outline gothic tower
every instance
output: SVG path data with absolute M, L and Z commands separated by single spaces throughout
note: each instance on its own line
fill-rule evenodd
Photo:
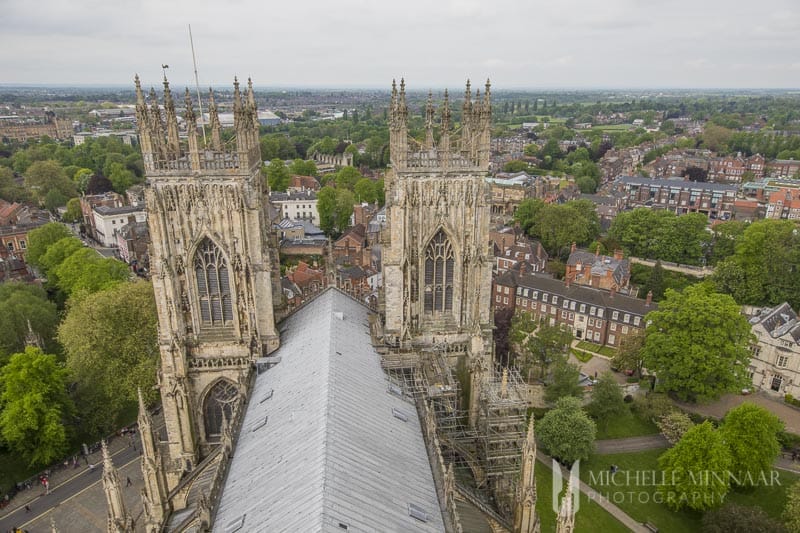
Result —
M 470 364 L 478 364 L 476 375 L 487 370 L 491 362 L 491 330 L 490 295 L 492 258 L 488 238 L 490 207 L 489 189 L 485 181 L 489 168 L 491 111 L 490 85 L 487 81 L 483 98 L 477 91 L 474 101 L 468 81 L 459 128 L 454 128 L 447 90 L 440 108 L 438 128 L 431 95 L 425 107 L 425 138 L 419 141 L 408 136 L 408 107 L 406 102 L 405 83 L 401 80 L 399 91 L 393 82 L 390 112 L 390 142 L 391 170 L 386 180 L 387 219 L 390 229 L 383 251 L 385 318 L 384 336 L 389 345 L 417 353 L 431 346 L 444 346 L 451 356 L 468 355 Z
M 209 110 L 210 137 L 204 146 L 188 89 L 185 94 L 184 115 L 185 133 L 179 126 L 175 103 L 165 77 L 163 111 L 152 88 L 146 103 L 137 75 L 135 83 L 137 100 L 136 111 L 146 176 L 145 196 L 151 240 L 150 261 L 158 312 L 161 363 L 159 379 L 171 461 L 166 468 L 169 489 L 173 488 L 184 470 L 189 470 L 221 439 L 223 418 L 231 418 L 235 405 L 245 396 L 253 362 L 279 347 L 273 312 L 273 272 L 277 260 L 260 169 L 262 164 L 259 145 L 257 110 L 250 81 L 244 96 L 235 80 L 233 98 L 234 136 L 228 141 L 223 136 L 212 92 Z

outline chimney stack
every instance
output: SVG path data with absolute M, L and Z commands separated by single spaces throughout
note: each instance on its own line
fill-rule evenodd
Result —
M 575 253 L 576 249 L 576 243 L 577 242 L 573 241 L 571 247 L 570 254 Z
M 612 286 L 610 290 L 610 299 L 613 299 L 616 293 L 616 286 Z
M 646 307 L 649 307 L 651 305 L 652 301 L 652 298 L 653 294 L 651 289 L 647 294 L 646 297 L 646 304 L 645 302 Z
M 614 252 L 614 259 L 618 261 L 621 261 L 623 258 L 623 251 L 620 249 L 615 249 Z

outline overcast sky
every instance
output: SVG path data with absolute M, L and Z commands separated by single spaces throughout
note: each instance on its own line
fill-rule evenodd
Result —
M 388 87 L 393 77 L 405 76 L 411 89 L 461 87 L 466 77 L 479 81 L 490 75 L 495 89 L 528 88 L 643 88 L 668 87 L 779 88 L 800 87 L 800 0 L 501 0 L 230 0 L 208 3 L 197 0 L 0 0 L 0 84 L 129 84 L 137 72 L 147 86 L 159 83 L 162 62 L 170 65 L 168 76 L 175 85 L 193 81 L 188 25 L 192 26 L 201 85 L 228 84 L 235 75 L 252 77 L 256 86 Z

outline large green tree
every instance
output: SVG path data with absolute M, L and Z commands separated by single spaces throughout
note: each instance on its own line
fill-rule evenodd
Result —
M 77 190 L 74 183 L 71 179 L 66 176 L 62 167 L 57 161 L 48 160 L 46 161 L 37 161 L 31 164 L 25 172 L 25 186 L 30 190 L 40 203 L 43 203 L 49 192 L 54 191 L 59 193 L 66 199 L 77 196 Z
M 0 370 L 0 435 L 8 447 L 31 465 L 45 465 L 62 457 L 67 445 L 67 432 L 65 423 L 74 410 L 67 393 L 66 380 L 66 371 L 57 364 L 55 356 L 43 353 L 39 348 L 27 347 L 24 352 L 12 355 L 9 363 Z
M 560 357 L 553 363 L 549 382 L 545 388 L 544 395 L 545 402 L 553 403 L 564 397 L 568 397 L 583 398 L 583 387 L 579 384 L 580 376 L 580 370 L 578 366 L 567 361 L 565 357 Z
M 73 236 L 69 229 L 63 224 L 52 222 L 44 225 L 29 232 L 26 255 L 26 262 L 40 268 L 39 259 L 46 252 L 48 247 L 54 243 L 64 238 Z
M 730 487 L 729 473 L 732 462 L 731 452 L 721 436 L 708 421 L 689 429 L 677 444 L 660 456 L 658 462 L 663 474 L 663 484 L 659 485 L 659 489 L 662 493 L 667 506 L 674 510 L 688 508 L 701 511 L 715 507 L 721 504 Z
M 718 264 L 713 278 L 718 290 L 732 295 L 739 304 L 764 305 L 777 305 L 787 300 L 794 309 L 800 308 L 800 226 L 796 221 L 782 220 L 762 220 L 749 225 L 736 241 L 734 254 Z
M 782 516 L 789 531 L 794 533 L 800 531 L 800 480 L 795 482 L 788 488 L 786 496 L 786 502 Z
M 593 203 L 586 200 L 572 201 L 562 205 L 558 204 L 546 204 L 542 201 L 537 199 L 530 199 L 522 202 L 515 215 L 515 219 L 529 235 L 540 240 L 545 248 L 551 256 L 567 255 L 570 245 L 574 242 L 580 245 L 587 245 L 596 239 L 600 232 L 599 220 Z
M 346 189 L 337 189 L 330 186 L 326 186 L 321 189 L 317 196 L 317 209 L 320 219 L 320 227 L 326 234 L 331 235 L 337 234 L 343 232 L 348 226 L 350 217 L 353 212 L 353 207 L 355 200 L 352 192 Z
M 153 289 L 150 283 L 140 281 L 119 284 L 109 289 L 94 293 L 71 304 L 58 332 L 58 337 L 65 350 L 68 368 L 76 384 L 75 395 L 83 426 L 99 434 L 114 428 L 124 414 L 135 404 L 137 388 L 141 388 L 149 400 L 153 400 L 159 354 L 157 343 L 157 318 Z
M 317 175 L 317 168 L 315 163 L 311 160 L 305 160 L 297 158 L 293 160 L 293 161 L 289 167 L 289 172 L 294 175 L 313 176 Z
M 512 342 L 521 347 L 519 351 L 522 366 L 527 369 L 529 374 L 534 368 L 539 368 L 539 377 L 544 378 L 550 365 L 554 362 L 566 359 L 567 351 L 573 338 L 572 331 L 560 325 L 550 325 L 544 322 L 538 325 L 533 334 L 529 334 L 526 330 L 536 323 L 530 320 L 527 314 L 523 313 L 520 318 L 512 321 Z
M 626 410 L 622 390 L 611 372 L 604 372 L 592 388 L 592 394 L 591 401 L 587 407 L 588 413 L 599 423 L 606 427 L 613 418 L 622 415 Z
M 708 284 L 698 284 L 677 292 L 670 289 L 656 311 L 646 314 L 648 325 L 645 332 L 644 361 L 648 370 L 655 373 L 662 389 L 675 392 L 681 399 L 694 401 L 718 398 L 722 393 L 740 390 L 748 384 L 749 345 L 753 338 L 748 321 L 740 312 L 740 308 L 730 296 L 713 292 Z
M 52 270 L 57 278 L 58 287 L 68 296 L 78 292 L 86 292 L 91 293 L 108 288 L 129 278 L 130 274 L 128 266 L 118 259 L 100 257 L 95 250 L 88 248 L 82 248 L 72 253 Z
M 586 459 L 593 450 L 596 431 L 595 423 L 591 420 L 581 408 L 580 400 L 572 397 L 565 397 L 558 401 L 555 408 L 549 411 L 536 425 L 536 435 L 544 451 L 553 457 L 563 462 L 570 464 L 579 459 Z
M 621 213 L 617 216 L 609 229 L 608 236 L 619 243 L 630 255 L 644 258 L 657 259 L 685 264 L 701 264 L 711 237 L 706 230 L 707 216 L 697 213 L 692 213 L 678 216 L 669 211 L 639 208 L 631 211 Z
M 23 351 L 26 339 L 29 333 L 29 324 L 34 334 L 39 336 L 44 343 L 44 348 L 49 351 L 54 351 L 57 347 L 53 340 L 58 321 L 58 312 L 56 306 L 48 300 L 45 291 L 40 287 L 28 284 L 10 282 L 0 284 L 0 366 L 10 354 Z
M 269 188 L 272 191 L 286 191 L 290 178 L 290 174 L 289 170 L 281 159 L 274 158 L 270 162 L 268 166 L 267 164 L 265 171 Z
M 784 428 L 783 422 L 776 416 L 762 407 L 746 401 L 741 405 L 729 411 L 725 416 L 720 432 L 731 451 L 733 461 L 732 468 L 735 484 L 743 486 L 756 486 L 763 483 L 764 479 L 770 480 L 773 464 L 780 451 L 778 435 Z
M 785 533 L 788 531 L 781 522 L 771 517 L 760 507 L 746 506 L 728 502 L 718 509 L 712 509 L 705 513 L 702 520 L 702 533 Z

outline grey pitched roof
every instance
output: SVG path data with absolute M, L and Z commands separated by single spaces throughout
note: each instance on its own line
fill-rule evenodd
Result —
M 224 531 L 226 526 L 245 516 L 242 532 L 341 532 L 340 523 L 349 526 L 350 531 L 402 531 L 414 532 L 445 531 L 416 410 L 412 404 L 388 392 L 388 383 L 370 339 L 367 308 L 335 289 L 329 289 L 282 323 L 282 347 L 273 354 L 282 361 L 256 378 L 216 515 L 214 530 Z M 409 503 L 422 507 L 429 518 L 425 523 L 409 516 Z M 406 421 L 393 417 L 392 409 L 398 409 L 407 417 Z M 267 424 L 258 429 L 267 416 Z
M 654 302 L 647 306 L 646 300 L 623 295 L 618 293 L 612 296 L 609 291 L 572 284 L 568 286 L 562 281 L 536 273 L 528 274 L 522 274 L 512 271 L 507 271 L 496 278 L 495 282 L 500 285 L 512 287 L 519 286 L 546 292 L 583 303 L 604 307 L 608 309 L 632 313 L 643 316 L 651 311 L 657 310 L 658 305 Z
M 765 309 L 760 316 L 754 317 L 750 320 L 752 325 L 760 323 L 773 338 L 778 338 L 788 333 L 792 336 L 795 341 L 800 341 L 800 321 L 798 321 L 798 316 L 787 302 L 784 303 L 771 309 Z
M 668 178 L 650 178 L 638 176 L 620 176 L 615 180 L 624 184 L 633 184 L 666 187 L 678 187 L 682 188 L 726 192 L 734 192 L 738 191 L 738 185 L 706 182 L 696 182 L 688 181 L 678 177 Z

